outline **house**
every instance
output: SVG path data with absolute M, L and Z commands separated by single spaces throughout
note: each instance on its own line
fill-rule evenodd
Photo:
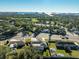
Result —
M 1 20 L 0 18 L 0 22 L 3 22 L 5 20 Z
M 65 35 L 60 37 L 63 39 L 69 39 L 69 35 Z
M 71 42 L 64 42 L 60 41 L 56 43 L 56 44 L 57 49 L 64 49 L 67 50 L 65 49 L 75 50 L 79 50 L 79 45 L 77 43 Z
M 50 32 L 49 29 L 45 29 L 40 32 L 46 33 L 49 33 Z
M 14 39 L 12 39 L 9 41 L 10 47 L 11 48 L 20 48 L 24 46 L 25 44 L 23 41 Z
M 31 38 L 31 45 L 34 47 L 38 48 L 40 50 L 44 50 L 45 47 L 46 49 L 46 44 L 40 40 L 35 38 Z

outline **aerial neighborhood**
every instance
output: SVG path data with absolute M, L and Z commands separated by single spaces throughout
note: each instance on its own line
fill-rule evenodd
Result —
M 76 15 L 74 12 L 74 14 L 70 13 L 72 14 L 59 13 L 61 14 L 52 13 L 51 16 L 47 14 L 43 13 L 33 12 L 4 12 L 2 13 L 1 11 L 0 18 L 0 59 L 6 59 L 4 58 L 11 59 L 39 59 L 37 58 L 42 59 L 47 59 L 45 58 L 49 59 L 54 58 L 66 59 L 64 58 L 69 59 L 67 58 L 78 59 L 79 57 L 79 14 Z

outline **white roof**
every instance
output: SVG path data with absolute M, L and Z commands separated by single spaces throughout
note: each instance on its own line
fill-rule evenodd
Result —
M 13 48 L 14 46 L 14 44 L 12 44 L 11 43 L 10 48 Z
M 64 54 L 59 53 L 58 55 L 57 53 L 57 56 L 61 56 L 64 57 Z
M 45 42 L 45 38 L 42 38 L 42 41 Z
M 0 21 L 4 21 L 2 20 L 0 20 Z
M 40 44 L 32 44 L 32 46 L 38 46 L 38 47 L 42 45 Z
M 38 42 L 39 40 L 35 38 L 31 38 L 31 41 L 34 42 Z
M 21 40 L 14 39 L 9 40 L 12 41 L 19 41 Z
M 74 42 L 75 45 L 79 45 L 77 42 Z

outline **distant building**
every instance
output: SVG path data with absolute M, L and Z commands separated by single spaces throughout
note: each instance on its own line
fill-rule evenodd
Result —
M 3 22 L 5 20 L 1 20 L 0 18 L 0 22 Z
M 9 42 L 11 48 L 20 48 L 24 46 L 25 44 L 23 41 L 14 39 L 11 39 Z
M 44 33 L 49 33 L 49 29 L 45 29 L 41 31 Z

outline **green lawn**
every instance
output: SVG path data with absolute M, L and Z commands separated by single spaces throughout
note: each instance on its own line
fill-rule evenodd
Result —
M 37 23 L 35 22 L 39 22 L 40 21 L 36 19 L 38 18 L 32 18 L 32 22 Z
M 57 53 L 64 54 L 64 56 L 68 56 L 67 57 L 69 56 L 74 57 L 79 57 L 79 51 L 73 50 L 72 51 L 71 55 L 69 55 L 69 54 L 64 51 L 66 50 L 60 50 L 56 48 L 55 43 L 49 43 L 49 48 L 55 48 L 56 50 L 55 54 L 56 53 L 59 54 Z
M 43 52 L 43 56 L 48 57 L 46 56 L 50 56 L 49 50 L 47 50 Z
M 55 43 L 49 43 L 49 48 L 56 48 Z
M 79 57 L 79 51 L 72 50 L 72 56 L 75 57 Z
M 69 56 L 69 54 L 64 51 L 66 50 L 61 50 L 57 49 L 56 53 L 64 54 L 64 56 Z

